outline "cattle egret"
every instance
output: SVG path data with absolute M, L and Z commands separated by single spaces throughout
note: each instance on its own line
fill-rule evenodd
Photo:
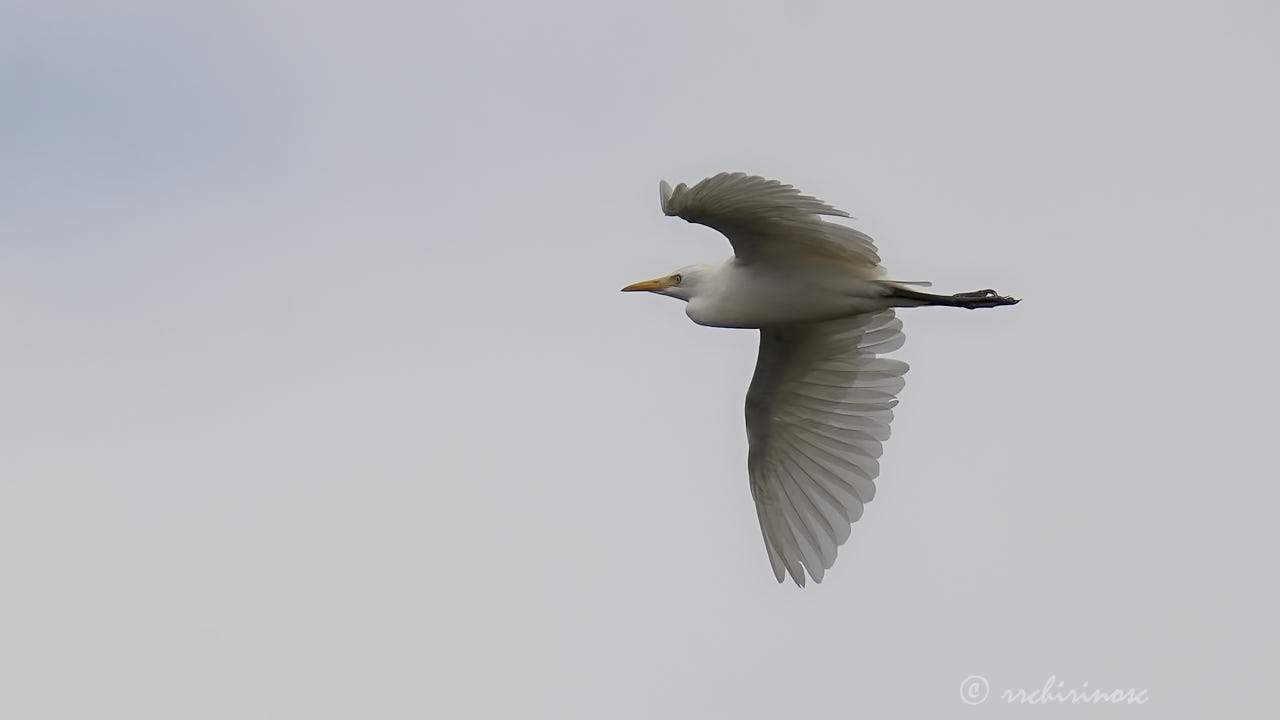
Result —
M 881 452 L 908 364 L 879 356 L 903 346 L 902 324 L 893 308 L 927 306 L 987 308 L 1018 303 L 989 289 L 950 295 L 934 295 L 911 288 L 927 284 L 889 280 L 870 236 L 847 226 L 824 220 L 822 216 L 850 217 L 846 213 L 780 182 L 740 173 L 721 173 L 691 186 L 659 184 L 662 212 L 716 229 L 728 238 L 735 255 L 720 264 L 688 266 L 659 278 L 629 285 L 623 291 L 646 291 L 686 301 L 686 315 L 703 326 L 759 329 L 760 343 L 757 364 L 746 398 L 749 482 L 770 563 L 779 583 L 787 573 L 802 588 L 808 576 L 820 583 L 874 493 Z

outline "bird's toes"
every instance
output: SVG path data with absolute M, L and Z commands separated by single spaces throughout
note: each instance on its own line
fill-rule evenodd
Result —
M 992 289 L 985 289 L 961 293 L 957 293 L 954 297 L 965 299 L 973 299 L 977 300 L 986 299 L 999 298 L 1000 296 Z

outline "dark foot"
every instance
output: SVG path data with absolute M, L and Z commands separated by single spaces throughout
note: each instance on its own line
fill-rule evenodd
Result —
M 957 306 L 970 309 L 987 308 L 1017 304 L 1020 299 L 1000 295 L 990 288 L 982 290 L 955 294 L 951 296 L 956 302 Z

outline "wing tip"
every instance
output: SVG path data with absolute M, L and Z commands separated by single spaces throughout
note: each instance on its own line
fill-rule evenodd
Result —
M 659 185 L 660 197 L 660 207 L 664 214 L 670 216 L 675 214 L 671 208 L 671 200 L 673 193 L 673 188 L 667 181 L 661 180 Z
M 685 197 L 690 187 L 685 183 L 679 183 L 673 188 L 667 181 L 661 180 L 659 185 L 661 208 L 665 215 L 674 217 L 680 216 L 687 203 Z

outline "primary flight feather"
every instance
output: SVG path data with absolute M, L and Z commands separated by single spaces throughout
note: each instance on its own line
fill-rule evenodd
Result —
M 807 575 L 820 583 L 874 492 L 880 456 L 908 364 L 879 356 L 903 346 L 902 326 L 892 308 L 934 305 L 980 309 L 1018 303 L 989 289 L 946 296 L 924 293 L 887 278 L 871 237 L 854 229 L 822 218 L 849 215 L 784 183 L 742 173 L 721 173 L 691 186 L 659 184 L 662 212 L 711 227 L 727 236 L 735 255 L 719 265 L 691 265 L 663 277 L 626 286 L 623 291 L 647 291 L 685 300 L 687 316 L 700 325 L 760 330 L 759 357 L 746 399 L 749 481 L 770 563 L 779 583 L 788 575 L 803 588 Z

